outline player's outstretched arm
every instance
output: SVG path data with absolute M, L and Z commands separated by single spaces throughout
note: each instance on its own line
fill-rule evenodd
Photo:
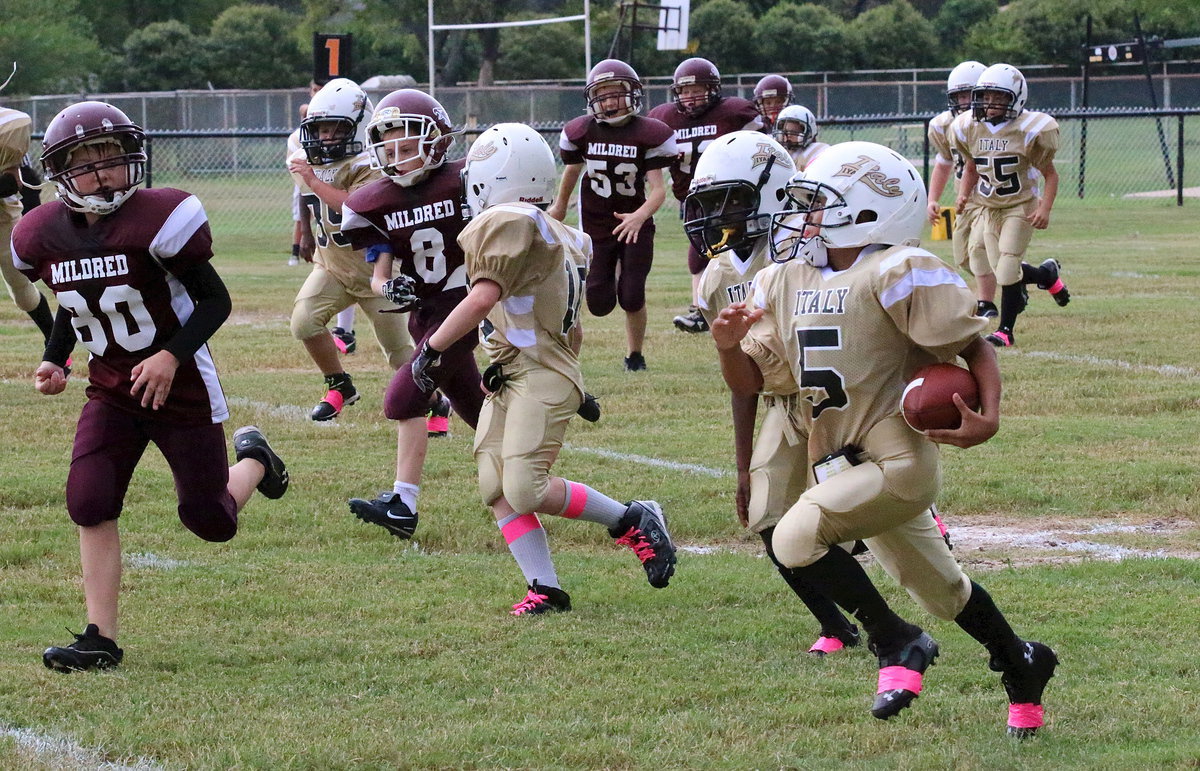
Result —
M 748 333 L 750 328 L 763 314 L 762 308 L 749 309 L 745 303 L 733 303 L 720 311 L 709 328 L 718 351 L 723 375 L 727 384 L 735 394 L 746 396 L 758 393 L 763 386 L 763 376 L 757 365 L 741 348 L 740 343 Z
M 569 202 L 583 169 L 584 163 L 565 165 L 556 198 L 547 210 L 547 214 L 558 221 L 564 221 Z
M 629 213 L 614 212 L 614 216 L 621 222 L 611 231 L 621 243 L 636 243 L 640 231 L 645 221 L 651 217 L 661 206 L 665 199 L 666 192 L 665 187 L 664 174 L 662 170 L 652 170 L 645 176 L 646 186 L 646 200 L 636 211 Z
M 1052 160 L 1043 167 L 1038 167 L 1045 180 L 1045 184 L 1039 204 L 1035 210 L 1029 217 L 1029 221 L 1034 228 L 1039 230 L 1047 228 L 1050 220 L 1050 213 L 1057 194 L 1059 183 L 1059 176 Z
M 940 199 L 945 187 L 951 176 L 952 164 L 940 156 L 935 156 L 935 161 L 930 180 L 927 202 L 927 215 L 930 223 L 936 223 L 940 214 Z

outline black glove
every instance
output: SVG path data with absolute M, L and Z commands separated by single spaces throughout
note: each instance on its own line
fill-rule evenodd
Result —
M 416 281 L 409 276 L 402 274 L 384 283 L 382 287 L 382 294 L 384 298 L 397 305 L 400 312 L 407 312 L 413 310 L 419 305 L 419 299 L 415 293 Z
M 577 411 L 577 415 L 590 422 L 597 422 L 600 418 L 601 413 L 597 398 L 590 394 L 585 392 L 583 399 Z
M 441 352 L 431 348 L 426 341 L 417 356 L 412 360 L 411 367 L 413 379 L 420 390 L 426 393 L 430 393 L 436 390 L 436 384 L 427 373 L 429 369 L 437 366 L 440 360 Z

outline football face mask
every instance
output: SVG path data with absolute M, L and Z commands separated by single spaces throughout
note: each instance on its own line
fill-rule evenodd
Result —
M 845 199 L 839 191 L 821 182 L 810 180 L 795 180 L 785 188 L 786 199 L 784 208 L 771 217 L 769 246 L 772 262 L 783 263 L 799 257 L 815 267 L 824 267 L 827 263 L 827 244 L 821 234 L 823 228 L 835 228 L 852 224 Z
M 689 194 L 684 203 L 684 228 L 690 242 L 701 253 L 712 258 L 721 252 L 746 246 L 754 238 L 761 234 L 763 229 L 757 214 L 759 206 L 759 191 L 750 183 L 743 181 L 735 181 L 711 186 Z

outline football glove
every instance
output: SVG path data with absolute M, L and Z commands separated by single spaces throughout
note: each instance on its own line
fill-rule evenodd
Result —
M 416 281 L 409 276 L 402 274 L 384 283 L 382 287 L 382 294 L 384 298 L 397 305 L 400 312 L 407 312 L 413 310 L 419 305 L 419 299 L 415 293 Z
M 420 390 L 426 393 L 430 393 L 436 389 L 436 384 L 426 371 L 437 366 L 440 360 L 441 352 L 432 349 L 426 341 L 422 346 L 417 356 L 413 358 L 411 365 L 413 380 Z
M 585 392 L 580 406 L 576 413 L 585 420 L 591 422 L 597 422 L 600 418 L 601 412 L 597 397 Z

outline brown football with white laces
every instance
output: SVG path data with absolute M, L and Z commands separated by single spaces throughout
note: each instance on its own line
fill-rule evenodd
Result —
M 969 370 L 952 363 L 938 363 L 924 367 L 917 371 L 904 390 L 901 405 L 904 418 L 913 429 L 920 431 L 935 429 L 957 429 L 961 424 L 961 415 L 951 396 L 957 392 L 970 409 L 978 411 L 980 405 L 978 384 L 974 376 Z

